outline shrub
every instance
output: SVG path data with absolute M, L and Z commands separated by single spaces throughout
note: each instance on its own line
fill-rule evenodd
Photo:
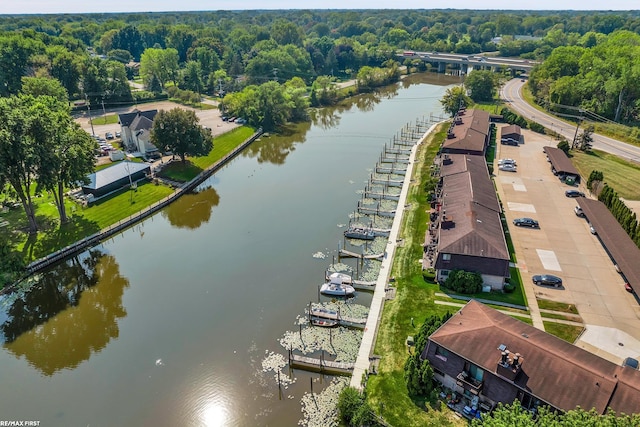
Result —
M 423 271 L 423 277 L 425 281 L 433 283 L 435 281 L 436 273 L 434 268 L 428 268 L 424 270 Z
M 462 270 L 452 270 L 446 280 L 444 285 L 448 288 L 460 293 L 469 294 L 477 293 L 481 291 L 483 282 L 480 274 L 476 272 L 470 272 Z
M 533 131 L 537 133 L 544 134 L 546 133 L 545 127 L 542 125 L 534 121 L 529 121 L 529 128 Z
M 562 139 L 557 145 L 557 148 L 561 149 L 563 151 L 568 155 L 569 154 L 570 146 L 567 140 L 566 139 Z
M 503 291 L 506 293 L 511 293 L 515 291 L 516 287 L 514 284 L 512 284 L 508 283 L 503 286 Z

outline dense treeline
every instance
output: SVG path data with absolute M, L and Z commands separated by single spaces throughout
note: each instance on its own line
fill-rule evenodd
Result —
M 599 200 L 604 203 L 622 227 L 639 248 L 640 246 L 640 225 L 637 220 L 636 214 L 630 209 L 618 195 L 616 191 L 605 183 L 598 197 Z
M 532 71 L 528 86 L 539 102 L 565 113 L 580 114 L 579 108 L 616 122 L 633 123 L 640 119 L 640 47 L 640 35 L 626 30 L 619 30 L 608 35 L 590 32 L 581 37 L 575 45 L 558 47 L 551 54 L 542 64 Z M 589 114 L 588 118 L 598 117 Z
M 640 13 L 533 12 L 399 10 L 331 11 L 300 10 L 296 11 L 267 11 L 125 14 L 0 16 L 0 75 L 6 83 L 0 90 L 3 96 L 20 90 L 20 78 L 25 75 L 50 76 L 60 80 L 72 99 L 88 97 L 94 103 L 130 102 L 131 94 L 123 80 L 137 73 L 137 68 L 125 67 L 131 60 L 139 62 L 145 86 L 152 92 L 162 91 L 168 82 L 199 93 L 242 88 L 246 84 L 259 84 L 269 80 L 285 81 L 297 76 L 310 85 L 317 76 L 342 74 L 352 77 L 364 66 L 379 67 L 400 49 L 447 51 L 462 53 L 493 52 L 542 59 L 559 46 L 591 44 L 616 30 L 640 31 Z M 99 60 L 91 55 L 103 55 Z

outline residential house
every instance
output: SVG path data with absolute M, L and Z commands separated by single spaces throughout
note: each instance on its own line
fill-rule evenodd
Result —
M 140 153 L 141 156 L 146 156 L 159 150 L 150 142 L 150 134 L 153 124 L 153 120 L 157 114 L 157 110 L 152 110 L 144 111 L 134 110 L 132 113 L 119 114 L 119 120 L 121 127 L 121 132 L 122 142 L 127 151 Z
M 462 397 L 473 412 L 477 410 L 489 410 L 499 403 L 511 403 L 518 400 L 523 407 L 535 413 L 539 406 L 544 405 L 559 411 L 568 411 L 578 406 L 589 411 L 593 407 L 600 415 L 610 408 L 618 413 L 632 414 L 640 411 L 640 371 L 612 363 L 554 336 L 472 300 L 429 337 L 427 345 L 421 352 L 421 357 L 429 361 L 434 370 L 436 380 Z
M 437 254 L 435 260 L 436 280 L 444 282 L 452 270 L 459 269 L 481 273 L 484 285 L 496 290 L 502 290 L 506 278 L 510 277 L 509 263 L 510 257 L 505 238 L 501 218 L 501 208 L 483 156 L 456 154 L 444 154 L 441 160 L 437 200 L 434 205 L 431 228 L 436 237 L 429 240 L 437 244 Z
M 447 138 L 443 143 L 441 149 L 443 153 L 458 154 L 467 154 L 484 155 L 486 149 L 488 145 L 490 136 L 490 114 L 482 110 L 469 110 L 461 109 L 456 115 L 447 133 Z

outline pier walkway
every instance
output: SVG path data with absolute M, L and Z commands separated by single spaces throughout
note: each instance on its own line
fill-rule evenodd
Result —
M 371 304 L 358 355 L 354 366 L 353 373 L 351 377 L 350 386 L 361 390 L 363 386 L 362 382 L 363 374 L 368 373 L 371 365 L 371 357 L 374 348 L 378 325 L 380 319 L 382 314 L 383 305 L 386 297 L 386 292 L 394 254 L 397 244 L 403 216 L 403 209 L 397 209 L 394 218 L 387 244 L 387 248 L 382 263 Z M 408 192 L 411 181 L 412 170 L 417 147 L 432 132 L 436 125 L 434 124 L 419 138 L 416 144 L 412 146 L 410 157 L 410 162 L 407 169 L 402 186 L 398 206 L 405 206 Z
M 354 368 L 354 363 L 329 361 L 325 360 L 322 358 L 316 358 L 294 354 L 289 351 L 289 366 L 293 368 L 299 368 L 310 371 L 333 374 L 346 375 L 351 375 Z

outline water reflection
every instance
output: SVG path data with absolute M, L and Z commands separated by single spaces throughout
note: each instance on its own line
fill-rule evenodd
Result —
M 119 332 L 117 320 L 127 315 L 122 304 L 122 295 L 129 282 L 119 274 L 119 266 L 112 256 L 103 254 L 100 250 L 91 250 L 83 260 L 76 257 L 59 267 L 43 275 L 38 283 L 25 290 L 19 290 L 3 296 L 0 317 L 5 320 L 0 327 L 5 348 L 19 358 L 25 357 L 28 362 L 44 374 L 50 376 L 63 369 L 72 369 L 90 358 L 91 354 L 102 350 L 111 339 L 118 336 Z
M 278 165 L 284 164 L 287 157 L 294 150 L 297 144 L 305 142 L 306 134 L 311 127 L 312 123 L 308 122 L 289 124 L 281 128 L 276 138 L 268 137 L 264 137 L 259 141 L 250 145 L 243 151 L 243 155 L 252 158 L 256 158 L 259 163 L 270 163 Z
M 179 228 L 196 229 L 210 220 L 213 207 L 218 205 L 220 200 L 219 195 L 213 187 L 209 187 L 200 190 L 196 193 L 185 194 L 181 197 L 162 210 L 162 215 L 174 226 Z

